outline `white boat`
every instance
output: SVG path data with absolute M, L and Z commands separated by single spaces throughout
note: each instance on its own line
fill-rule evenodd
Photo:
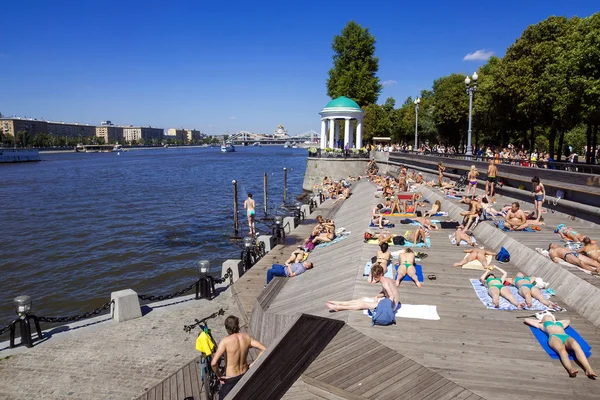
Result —
M 287 148 L 291 148 L 292 146 L 290 142 L 285 142 L 284 146 L 282 147 Z
M 262 147 L 262 146 L 259 142 L 255 142 L 253 145 L 253 146 L 258 147 Z
M 235 152 L 235 148 L 232 142 L 226 142 L 221 145 L 221 152 L 225 153 L 228 152 Z
M 114 145 L 114 146 L 112 150 L 112 152 L 119 152 L 123 151 L 122 145 L 118 144 Z
M 38 149 L 10 149 L 0 148 L 0 163 L 11 163 L 28 162 L 32 162 L 41 161 Z
M 297 144 L 293 144 L 291 148 L 297 149 L 298 147 L 298 145 Z

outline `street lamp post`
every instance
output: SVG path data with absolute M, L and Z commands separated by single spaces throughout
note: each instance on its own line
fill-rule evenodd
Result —
M 476 81 L 477 83 L 478 76 L 476 72 L 474 72 L 471 78 L 467 76 L 465 79 L 466 91 L 469 96 L 469 112 L 468 131 L 467 146 L 465 155 L 472 155 L 472 109 L 473 93 L 477 90 L 477 86 Z M 472 85 L 471 83 L 471 79 L 472 77 Z
M 415 128 L 415 136 L 414 151 L 417 151 L 418 141 L 418 119 L 419 105 L 421 101 L 421 99 L 419 98 L 417 98 L 414 100 L 416 117 Z

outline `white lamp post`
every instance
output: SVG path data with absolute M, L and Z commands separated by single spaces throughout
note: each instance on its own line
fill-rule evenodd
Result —
M 473 95 L 477 88 L 477 82 L 478 76 L 476 72 L 474 72 L 470 80 L 469 76 L 465 77 L 466 91 L 469 96 L 469 112 L 468 131 L 467 146 L 466 151 L 466 155 L 472 155 L 472 107 Z M 472 84 L 470 83 L 472 79 Z
M 415 138 L 414 149 L 413 149 L 416 153 L 417 149 L 418 143 L 418 119 L 419 105 L 421 101 L 421 99 L 417 97 L 414 101 L 415 107 L 416 118 L 415 127 Z

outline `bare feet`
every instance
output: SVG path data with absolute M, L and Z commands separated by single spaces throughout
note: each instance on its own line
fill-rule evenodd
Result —
M 526 305 L 525 303 L 520 303 L 518 306 L 519 309 L 523 309 Z
M 461 264 L 460 262 L 458 263 L 453 264 L 453 267 L 459 267 L 463 265 L 464 264 Z
M 332 305 L 329 301 L 326 305 L 327 308 L 333 311 L 338 311 L 337 307 L 333 304 Z
M 415 283 L 418 288 L 421 288 L 422 287 L 422 283 L 417 280 Z
M 599 376 L 592 370 L 590 370 L 585 372 L 587 377 L 591 379 L 595 379 L 594 380 Z
M 571 378 L 575 378 L 576 377 L 578 372 L 580 371 L 575 369 L 574 369 L 570 371 L 569 370 L 569 375 Z

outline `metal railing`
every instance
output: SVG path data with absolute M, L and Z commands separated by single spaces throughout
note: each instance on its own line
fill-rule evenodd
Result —
M 369 152 L 356 149 L 333 149 L 330 151 L 326 151 L 323 149 L 317 148 L 316 151 L 309 152 L 308 156 L 312 158 L 341 158 L 343 159 L 348 158 L 369 159 Z

